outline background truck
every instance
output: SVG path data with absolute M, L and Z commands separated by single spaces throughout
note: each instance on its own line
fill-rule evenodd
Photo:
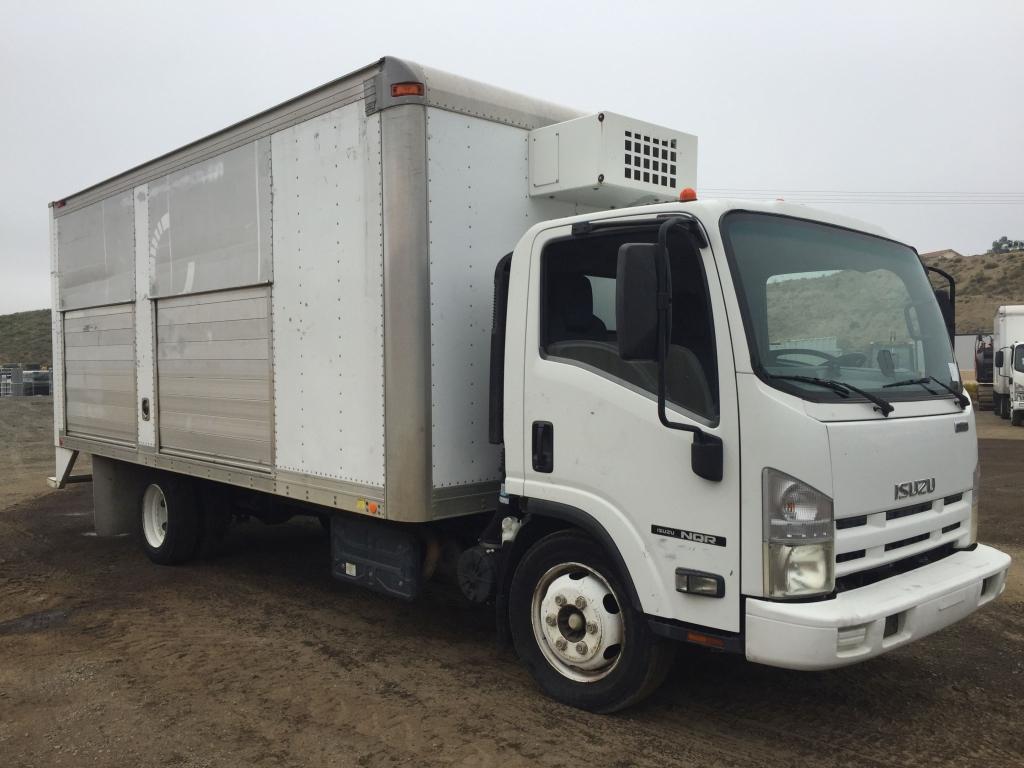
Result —
M 993 370 L 994 366 L 993 337 L 989 334 L 978 334 L 975 341 L 974 350 L 974 375 L 976 386 L 977 406 L 979 410 L 994 410 L 993 391 Z
M 101 535 L 136 529 L 146 555 L 159 564 L 181 563 L 215 548 L 235 515 L 279 522 L 295 514 L 315 515 L 330 526 L 332 570 L 337 579 L 412 600 L 429 579 L 450 579 L 472 601 L 493 605 L 498 626 L 548 695 L 578 707 L 609 712 L 639 700 L 663 679 L 677 640 L 744 655 L 753 661 L 796 669 L 824 669 L 871 658 L 960 619 L 1001 593 L 1010 558 L 977 542 L 978 472 L 973 412 L 960 386 L 944 316 L 916 252 L 867 225 L 794 204 L 695 200 L 696 137 L 606 111 L 585 115 L 393 58 L 386 59 L 51 205 L 56 485 L 63 484 L 79 451 L 93 455 L 96 528 Z
M 1024 305 L 1005 305 L 997 308 L 993 324 L 993 407 L 994 411 L 1004 419 L 1011 419 L 1011 400 L 1014 390 L 1012 355 L 1014 345 L 1024 341 Z M 1022 376 L 1017 376 L 1019 382 Z

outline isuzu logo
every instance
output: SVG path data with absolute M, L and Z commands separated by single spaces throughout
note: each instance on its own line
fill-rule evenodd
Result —
M 935 478 L 898 483 L 894 486 L 894 496 L 895 500 L 899 500 L 925 494 L 929 494 L 934 492 L 936 485 Z

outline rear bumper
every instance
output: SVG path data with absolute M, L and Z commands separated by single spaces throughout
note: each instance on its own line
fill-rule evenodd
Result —
M 772 602 L 751 598 L 746 599 L 745 655 L 751 661 L 790 669 L 818 670 L 844 666 L 873 657 L 941 629 L 963 618 L 1002 593 L 1011 559 L 1009 555 L 980 544 L 975 550 L 957 552 L 937 562 L 868 586 L 842 593 L 830 600 L 801 603 Z

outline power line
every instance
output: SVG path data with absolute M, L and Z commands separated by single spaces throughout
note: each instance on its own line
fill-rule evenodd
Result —
M 969 205 L 976 206 L 1011 205 L 1024 205 L 1024 192 L 993 191 L 975 192 L 875 191 L 843 190 L 813 190 L 716 187 L 704 187 L 701 191 L 715 196 L 730 197 L 742 197 L 759 200 L 772 200 L 780 197 L 790 202 L 874 205 Z

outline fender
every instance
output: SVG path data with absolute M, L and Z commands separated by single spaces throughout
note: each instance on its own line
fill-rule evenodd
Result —
M 523 524 L 515 540 L 508 547 L 503 547 L 495 599 L 496 623 L 499 644 L 506 645 L 510 642 L 508 623 L 508 594 L 516 565 L 528 548 L 545 535 L 572 526 L 580 529 L 596 540 L 609 555 L 616 567 L 627 591 L 627 599 L 638 612 L 644 613 L 630 573 L 619 550 L 603 525 L 587 512 L 575 507 L 551 501 L 513 497 L 517 508 L 526 507 Z
M 604 549 L 612 559 L 627 590 L 630 603 L 638 612 L 644 613 L 629 570 L 617 546 L 602 524 L 590 514 L 576 507 L 548 500 L 530 499 L 527 505 L 529 514 L 557 519 L 568 523 L 582 530 L 596 540 Z
M 652 631 L 656 634 L 671 640 L 694 643 L 733 653 L 743 653 L 743 632 L 733 633 L 689 623 L 651 616 L 644 613 L 630 573 L 618 548 L 602 524 L 588 513 L 574 506 L 539 499 L 520 499 L 518 506 L 525 504 L 528 511 L 523 517 L 523 525 L 514 541 L 503 554 L 500 566 L 495 604 L 498 643 L 507 646 L 511 641 L 508 623 L 508 593 L 514 568 L 527 549 L 544 536 L 569 526 L 576 527 L 594 538 L 605 550 L 616 566 L 628 593 L 627 597 L 635 610 L 645 616 Z

